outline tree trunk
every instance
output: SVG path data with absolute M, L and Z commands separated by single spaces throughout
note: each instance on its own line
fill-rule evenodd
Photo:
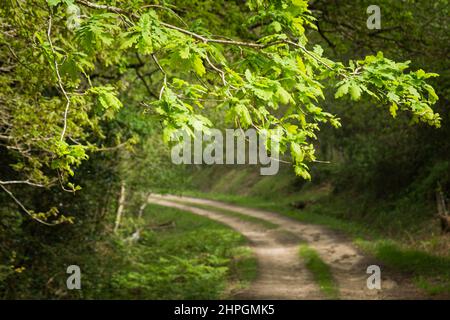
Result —
M 140 207 L 138 214 L 138 219 L 141 219 L 143 214 L 143 212 L 148 204 L 150 195 L 150 194 L 151 193 L 147 194 L 143 203 Z
M 115 224 L 114 229 L 114 233 L 117 233 L 118 229 L 119 229 L 123 213 L 123 211 L 125 203 L 125 198 L 126 188 L 125 183 L 123 180 L 121 183 L 121 188 L 119 198 L 118 207 L 117 211 Z
M 436 192 L 436 200 L 437 204 L 438 216 L 440 220 L 441 230 L 442 233 L 450 233 L 450 217 L 448 214 L 448 210 L 446 200 L 440 184 L 438 184 L 438 188 Z

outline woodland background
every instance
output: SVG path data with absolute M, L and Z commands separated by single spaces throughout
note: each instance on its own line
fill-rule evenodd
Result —
M 309 39 L 308 48 L 320 43 L 324 57 L 347 64 L 350 59 L 358 60 L 381 51 L 384 56 L 395 61 L 411 60 L 410 69 L 440 74 L 426 80 L 440 97 L 432 107 L 442 118 L 439 129 L 423 122 L 412 124 L 409 113 L 390 109 L 385 104 L 367 99 L 334 99 L 336 83 L 324 89 L 323 109 L 340 117 L 341 128 L 321 124 L 314 143 L 316 159 L 327 162 L 309 162 L 310 181 L 303 171 L 296 176 L 291 164 L 283 164 L 279 175 L 261 178 L 258 168 L 250 166 L 175 166 L 170 163 L 170 146 L 164 142 L 171 115 L 153 114 L 164 77 L 151 57 L 158 49 L 139 48 L 124 55 L 113 43 L 118 27 L 110 10 L 93 9 L 79 1 L 38 1 L 2 0 L 0 11 L 0 181 L 28 181 L 21 184 L 1 184 L 0 201 L 0 295 L 3 299 L 43 298 L 115 298 L 138 299 L 223 297 L 228 282 L 250 282 L 255 272 L 252 258 L 239 248 L 245 239 L 226 228 L 207 220 L 151 205 L 141 209 L 149 192 L 164 193 L 187 193 L 280 211 L 308 222 L 323 224 L 343 232 L 359 241 L 361 248 L 390 266 L 411 275 L 419 286 L 432 294 L 450 293 L 450 244 L 448 236 L 441 234 L 436 205 L 436 191 L 450 195 L 449 56 L 448 1 L 376 1 L 382 11 L 382 29 L 369 31 L 366 26 L 368 1 L 309 1 L 310 14 L 317 19 L 305 24 L 304 35 Z M 252 14 L 246 1 L 180 0 L 154 2 L 136 1 L 96 1 L 136 12 L 138 7 L 158 5 L 171 9 L 197 33 L 254 41 L 256 29 L 277 15 L 264 1 L 249 1 L 265 8 L 266 16 L 249 24 L 247 20 Z M 100 33 L 77 38 L 66 24 L 70 5 L 77 5 Z M 59 63 L 63 85 L 72 96 L 65 140 L 59 139 L 62 127 L 61 119 L 66 103 L 52 64 L 53 58 Z M 66 267 L 71 264 L 81 265 L 83 272 L 83 290 L 66 291 Z M 196 42 L 191 49 L 193 71 L 181 69 L 169 70 L 173 75 L 193 72 L 192 79 L 203 76 L 202 67 L 209 73 L 217 73 L 205 62 L 200 68 L 194 52 L 201 49 Z M 224 127 L 225 112 L 206 106 L 202 113 L 216 125 Z M 150 17 L 157 12 L 161 20 L 185 26 L 169 12 L 155 8 Z M 95 103 L 76 93 L 89 86 L 83 74 L 89 75 L 92 96 L 100 101 Z M 137 244 L 129 245 L 126 241 L 138 227 L 144 229 Z M 46 40 L 49 11 L 53 14 L 52 43 Z M 117 233 L 113 230 L 118 209 L 122 206 L 123 218 Z M 193 83 L 184 90 L 198 100 Z M 62 223 L 49 227 L 35 220 Z M 73 48 L 76 44 L 84 47 L 83 56 Z M 162 61 L 168 68 L 181 61 Z M 240 56 L 238 49 L 224 56 Z M 212 80 L 220 86 L 219 74 Z M 247 115 L 237 114 L 244 123 Z M 160 225 L 176 225 L 166 230 Z M 81 17 L 81 29 L 86 19 Z

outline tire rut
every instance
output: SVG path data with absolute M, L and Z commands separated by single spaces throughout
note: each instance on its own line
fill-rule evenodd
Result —
M 272 295 L 268 298 L 295 299 L 305 298 L 310 299 L 320 298 L 320 294 L 314 284 L 310 274 L 301 263 L 298 253 L 298 246 L 301 241 L 307 242 L 309 246 L 316 250 L 324 262 L 328 264 L 339 287 L 340 298 L 347 299 L 416 299 L 425 297 L 408 279 L 383 268 L 379 263 L 361 253 L 351 241 L 333 231 L 321 226 L 304 223 L 276 213 L 233 205 L 213 200 L 195 198 L 185 196 L 163 195 L 152 195 L 152 201 L 162 201 L 172 206 L 176 205 L 181 209 L 206 216 L 211 215 L 212 219 L 220 216 L 222 222 L 229 225 L 252 241 L 261 269 L 261 277 L 252 286 L 250 298 L 258 299 L 265 296 L 264 290 L 270 289 Z M 278 232 L 283 231 L 291 234 L 298 242 L 294 244 L 281 243 L 268 231 L 262 231 L 260 227 L 258 233 L 253 235 L 257 227 L 236 218 L 224 217 L 227 215 L 191 207 L 196 205 L 206 205 L 220 209 L 232 211 L 271 222 L 279 226 Z M 367 267 L 374 264 L 380 265 L 382 277 L 381 290 L 371 290 L 367 288 Z M 259 241 L 266 241 L 266 245 L 258 246 Z M 257 290 L 262 290 L 260 296 L 257 295 Z M 287 286 L 281 289 L 279 285 Z
M 299 240 L 293 236 L 280 235 L 277 229 L 266 229 L 255 223 L 243 221 L 238 218 L 221 213 L 194 207 L 167 199 L 166 197 L 154 196 L 150 196 L 149 201 L 153 204 L 170 207 L 189 212 L 215 220 L 229 226 L 246 237 L 250 241 L 249 245 L 255 255 L 258 265 L 258 275 L 256 280 L 247 288 L 233 295 L 232 298 L 239 299 L 322 299 L 324 298 L 314 281 L 311 274 L 307 270 L 299 257 L 298 252 Z

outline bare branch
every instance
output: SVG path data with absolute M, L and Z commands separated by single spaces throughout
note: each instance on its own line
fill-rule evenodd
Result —
M 47 38 L 51 48 L 53 56 L 55 70 L 58 82 L 58 85 L 64 96 L 66 100 L 66 104 L 64 114 L 64 118 L 63 131 L 62 129 L 60 140 L 63 141 L 67 128 L 67 118 L 69 110 L 70 104 L 70 99 L 67 93 L 64 88 L 60 74 L 58 64 L 56 57 L 55 51 L 51 38 L 52 16 L 50 12 L 48 23 Z
M 126 141 L 124 142 L 112 147 L 106 147 L 96 148 L 92 151 L 96 152 L 111 151 L 112 151 L 123 148 L 124 147 L 130 142 Z
M 220 74 L 222 81 L 225 87 L 226 85 L 227 87 L 227 82 L 225 78 L 225 72 L 214 65 L 210 60 L 207 54 L 205 57 L 205 59 L 211 67 L 212 68 Z
M 10 136 L 0 135 L 0 140 L 7 141 L 11 140 L 13 138 Z
M 13 200 L 22 210 L 34 220 L 44 225 L 49 226 L 55 226 L 61 223 L 49 223 L 38 218 L 32 213 L 15 197 L 13 193 L 1 184 L 0 183 L 0 188 L 2 188 Z
M 154 61 L 157 65 L 159 69 L 160 69 L 164 76 L 164 82 L 162 87 L 161 88 L 159 96 L 159 100 L 161 100 L 164 90 L 167 85 L 167 74 L 160 64 L 159 63 L 155 55 L 153 54 L 152 53 L 152 57 Z
M 47 186 L 41 184 L 30 182 L 32 181 L 26 180 L 19 180 L 5 181 L 1 181 L 0 179 L 0 185 L 18 184 L 26 184 L 31 186 L 40 187 L 45 187 Z
M 147 93 L 157 99 L 159 97 L 154 93 L 153 93 L 151 89 L 144 76 L 144 75 L 141 74 L 139 70 L 139 67 L 134 68 L 136 74 L 143 84 L 146 89 Z M 144 64 L 141 58 L 137 52 L 136 55 L 137 58 L 143 67 Z

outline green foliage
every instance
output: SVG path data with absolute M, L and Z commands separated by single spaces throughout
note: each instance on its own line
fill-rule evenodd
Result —
M 140 54 L 151 54 L 160 49 L 167 44 L 169 36 L 164 28 L 162 28 L 159 22 L 157 14 L 154 10 L 151 10 L 141 16 L 138 23 L 132 27 L 127 32 L 123 34 L 124 41 L 121 46 L 121 49 L 126 49 L 134 45 Z
M 317 157 L 331 161 L 331 165 L 315 165 L 313 171 L 318 175 L 324 176 L 334 186 L 336 193 L 348 192 L 374 201 L 369 206 L 381 205 L 383 212 L 391 210 L 393 216 L 405 211 L 403 215 L 422 210 L 421 214 L 412 214 L 416 220 L 429 219 L 435 206 L 434 191 L 439 180 L 447 194 L 450 190 L 447 175 L 432 174 L 432 169 L 441 166 L 449 158 L 448 127 L 449 114 L 448 105 L 449 62 L 446 58 L 448 49 L 448 29 L 441 17 L 448 15 L 448 0 L 429 2 L 403 2 L 381 1 L 377 4 L 382 8 L 382 29 L 368 31 L 364 19 L 355 20 L 353 12 L 364 12 L 371 1 L 328 3 L 314 3 L 313 8 L 319 13 L 317 23 L 320 30 L 336 30 L 332 32 L 317 33 L 310 39 L 322 43 L 326 53 L 336 59 L 344 59 L 357 55 L 361 59 L 353 62 L 352 70 L 357 71 L 349 80 L 353 81 L 366 76 L 377 82 L 376 78 L 391 77 L 398 73 L 395 69 L 408 67 L 412 71 L 395 80 L 388 80 L 389 85 L 385 97 L 379 100 L 375 96 L 369 104 L 362 99 L 369 95 L 360 85 L 362 92 L 361 100 L 355 102 L 347 100 L 333 102 L 333 109 L 340 117 L 344 125 L 341 130 L 330 130 L 325 126 L 319 136 L 321 144 Z M 350 97 L 349 82 L 344 82 L 337 88 L 338 96 L 346 94 Z M 410 126 L 418 120 L 436 126 L 442 125 L 437 131 L 422 125 Z M 394 121 L 380 112 L 380 106 L 387 106 Z M 408 118 L 402 110 L 422 110 Z M 409 204 L 397 205 L 397 198 L 405 198 L 406 193 Z M 368 64 L 363 56 L 368 53 L 372 55 Z M 377 94 L 377 87 L 367 87 L 372 92 Z M 433 70 L 441 75 L 429 73 L 422 70 Z M 429 112 L 430 105 L 436 112 L 433 116 Z M 389 60 L 406 61 L 403 65 Z M 358 69 L 360 61 L 364 62 L 365 67 Z M 434 85 L 431 90 L 425 82 Z M 437 112 L 442 120 L 436 121 Z M 399 93 L 405 93 L 401 99 Z M 426 25 L 419 21 L 427 21 Z M 352 108 L 356 103 L 358 108 Z M 382 55 L 375 52 L 382 51 Z M 370 74 L 366 72 L 369 67 Z
M 422 69 L 408 74 L 404 73 L 410 62 L 400 63 L 396 63 L 391 60 L 385 58 L 380 51 L 376 56 L 368 56 L 363 60 L 355 62 L 350 61 L 350 67 L 352 72 L 352 76 L 343 80 L 337 84 L 339 87 L 334 97 L 339 98 L 349 93 L 353 101 L 360 100 L 362 92 L 369 94 L 378 100 L 385 100 L 390 106 L 390 112 L 395 118 L 397 110 L 408 111 L 413 113 L 412 122 L 416 123 L 422 121 L 439 128 L 441 119 L 439 114 L 434 113 L 431 107 L 439 99 L 431 86 L 425 82 L 427 78 L 439 76 L 435 73 L 425 73 Z
M 155 225 L 170 222 L 174 222 L 174 227 L 167 229 L 143 230 L 142 238 L 137 244 L 127 246 L 127 258 L 130 264 L 125 268 L 118 271 L 112 280 L 112 288 L 111 297 L 130 299 L 212 299 L 223 298 L 223 294 L 228 285 L 230 279 L 241 282 L 243 285 L 254 276 L 255 262 L 252 258 L 250 252 L 241 250 L 244 240 L 242 236 L 222 225 L 202 217 L 172 209 L 151 205 L 145 213 L 146 224 Z M 234 263 L 246 265 L 246 272 L 242 274 L 235 268 Z
M 376 257 L 390 266 L 397 269 L 411 273 L 415 275 L 420 286 L 423 287 L 433 294 L 445 293 L 450 294 L 450 270 L 449 272 L 450 260 L 448 257 L 437 257 L 418 250 L 403 248 L 394 242 L 385 240 L 373 242 L 358 240 L 357 244 L 366 250 L 370 252 Z M 435 276 L 433 280 L 429 280 L 429 276 Z
M 147 191 L 180 189 L 184 184 L 183 169 L 168 165 L 168 147 L 159 141 L 168 142 L 177 129 L 206 131 L 213 126 L 253 127 L 272 140 L 280 140 L 280 151 L 291 156 L 295 173 L 303 179 L 334 174 L 336 191 L 347 189 L 365 190 L 375 197 L 394 197 L 408 185 L 415 187 L 403 200 L 429 198 L 434 184 L 442 179 L 447 190 L 448 126 L 443 126 L 437 133 L 422 124 L 438 127 L 447 117 L 448 76 L 447 55 L 448 31 L 438 19 L 448 11 L 447 1 L 421 2 L 402 2 L 382 1 L 384 21 L 393 23 L 380 33 L 369 32 L 359 19 L 347 27 L 357 9 L 365 12 L 366 2 L 328 2 L 296 0 L 254 0 L 245 2 L 222 0 L 172 0 L 149 6 L 146 1 L 78 0 L 56 0 L 20 1 L 6 0 L 0 9 L 0 148 L 2 160 L 0 168 L 0 263 L 1 295 L 8 297 L 78 297 L 58 291 L 63 282 L 51 279 L 69 262 L 84 261 L 88 267 L 102 265 L 101 261 L 122 266 L 127 263 L 111 253 L 121 245 L 111 241 L 109 228 L 116 208 L 118 185 L 126 180 L 131 211 L 139 206 Z M 142 282 L 161 284 L 173 274 L 189 269 L 184 284 L 194 280 L 199 270 L 215 279 L 224 279 L 223 263 L 185 257 L 161 262 L 162 282 L 149 278 Z M 91 298 L 110 289 L 106 283 L 95 288 L 96 274 L 86 276 Z M 317 159 L 333 159 L 338 163 L 324 173 L 311 163 Z M 122 274 L 121 283 L 131 287 L 139 283 L 139 275 L 131 273 L 130 278 Z M 387 108 L 395 121 L 386 122 L 385 112 L 367 106 L 366 100 Z M 319 37 L 324 25 L 336 32 L 325 32 L 334 51 Z M 49 230 L 33 223 L 32 219 L 45 223 L 64 223 Z M 101 271 L 100 279 L 111 278 L 112 269 L 108 263 Z M 269 194 L 270 182 L 257 183 L 259 193 Z M 356 108 L 332 99 L 333 92 L 336 98 L 349 97 Z M 235 174 L 235 180 L 249 186 L 246 175 Z M 282 180 L 276 182 L 277 190 L 292 187 Z M 214 296 L 220 288 L 212 285 L 204 290 Z M 423 14 L 431 14 L 431 22 L 423 25 L 416 21 L 428 21 Z M 35 284 L 48 283 L 44 293 Z M 10 261 L 12 251 L 18 255 L 12 265 Z M 71 247 L 71 243 L 84 243 L 79 249 Z M 174 295 L 181 295 L 185 287 L 180 286 Z M 438 71 L 442 76 L 426 72 L 421 69 Z M 317 221 L 327 220 L 323 216 L 315 215 Z M 143 285 L 149 295 L 156 294 Z M 409 123 L 419 123 L 411 129 Z
M 13 110 L 6 108 L 5 116 L 15 129 L 8 134 L 8 143 L 25 146 L 12 151 L 19 161 L 14 168 L 19 171 L 25 180 L 52 185 L 51 177 L 59 172 L 63 184 L 69 184 L 68 178 L 86 157 L 83 152 L 65 153 L 58 152 L 60 142 L 55 138 L 60 136 L 61 143 L 76 142 L 77 148 L 96 150 L 91 141 L 96 132 L 102 138 L 101 123 L 113 119 L 122 106 L 119 96 L 125 91 L 126 81 L 106 81 L 115 73 L 126 79 L 137 56 L 139 68 L 149 65 L 157 77 L 149 84 L 144 80 L 144 86 L 149 95 L 135 102 L 147 105 L 150 113 L 156 115 L 163 124 L 165 141 L 169 139 L 176 129 L 192 130 L 214 125 L 201 113 L 210 98 L 224 101 L 218 106 L 236 126 L 256 128 L 271 140 L 279 140 L 281 153 L 291 150 L 296 174 L 306 179 L 311 179 L 307 163 L 316 159 L 313 143 L 321 123 L 330 123 L 337 128 L 340 124 L 338 118 L 323 107 L 323 88 L 340 79 L 336 98 L 348 94 L 357 101 L 365 93 L 388 104 L 393 115 L 400 111 L 411 112 L 413 122 L 421 121 L 438 127 L 441 119 L 431 108 L 438 98 L 432 87 L 425 80 L 434 74 L 421 71 L 405 73 L 408 63 L 396 63 L 381 54 L 350 62 L 348 67 L 323 57 L 323 49 L 317 45 L 311 50 L 307 48 L 306 28 L 316 28 L 306 1 L 252 1 L 247 4 L 250 10 L 237 6 L 233 7 L 250 29 L 244 37 L 240 33 L 232 36 L 240 40 L 227 40 L 211 36 L 206 22 L 201 28 L 194 24 L 190 26 L 170 6 L 142 7 L 138 1 L 122 7 L 109 6 L 87 1 L 48 1 L 48 8 L 42 0 L 42 5 L 30 4 L 33 13 L 12 2 L 3 8 L 4 24 L 16 33 L 2 33 L 0 40 L 8 50 L 1 51 L 6 62 L 15 57 L 26 59 L 27 63 L 14 65 L 15 71 L 1 75 L 6 85 L 1 93 L 2 101 L 33 101 L 33 109 L 38 108 L 43 115 L 34 117 L 28 112 L 29 104 Z M 73 13 L 73 5 L 81 10 L 80 25 L 71 30 L 66 23 Z M 9 87 L 19 73 L 22 80 L 22 86 L 12 91 Z M 32 36 L 39 41 L 30 52 L 28 44 Z M 30 154 L 24 151 L 26 145 L 40 151 Z M 189 1 L 180 1 L 179 5 L 190 6 Z M 32 132 L 34 138 L 24 135 L 23 131 Z M 95 83 L 90 79 L 94 76 L 99 78 Z M 217 26 L 212 18 L 211 29 Z

